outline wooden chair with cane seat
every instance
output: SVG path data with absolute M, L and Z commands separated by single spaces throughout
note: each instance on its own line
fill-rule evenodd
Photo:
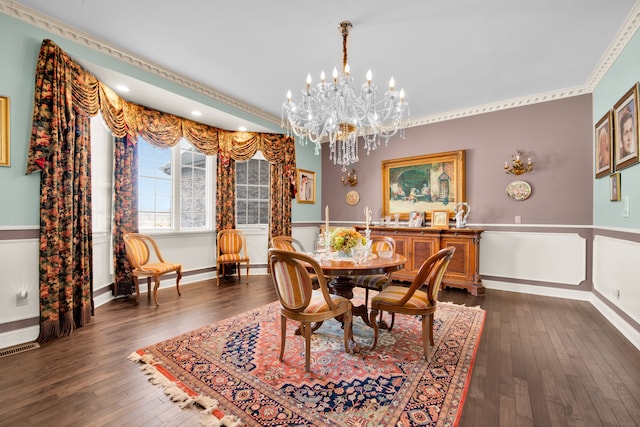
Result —
M 241 278 L 240 264 L 246 264 L 247 285 L 249 279 L 250 259 L 247 252 L 246 237 L 243 231 L 235 229 L 225 229 L 218 232 L 216 242 L 216 268 L 217 286 L 220 286 L 220 275 L 221 267 L 228 264 L 232 264 L 237 267 L 238 279 L 240 282 Z
M 305 340 L 305 371 L 310 373 L 310 353 L 312 324 L 340 316 L 343 323 L 345 349 L 348 353 L 352 352 L 351 342 L 352 338 L 352 305 L 349 299 L 330 293 L 320 267 L 312 257 L 302 253 L 272 248 L 269 251 L 269 258 L 270 272 L 280 304 L 281 328 L 281 338 L 279 359 L 283 361 L 287 331 L 287 318 L 300 323 L 300 331 Z M 318 291 L 313 289 L 308 268 L 314 271 L 318 278 L 319 286 Z
M 370 320 L 374 329 L 374 338 L 371 350 L 375 348 L 378 340 L 379 326 L 375 320 L 378 312 L 386 311 L 392 313 L 392 318 L 397 314 L 404 314 L 422 317 L 422 336 L 425 359 L 430 362 L 429 346 L 434 345 L 433 328 L 434 314 L 437 308 L 437 297 L 444 274 L 455 251 L 455 247 L 445 247 L 423 262 L 415 278 L 409 287 L 395 286 L 389 286 L 383 290 L 371 299 L 371 305 Z M 425 292 L 419 289 L 424 285 L 428 286 Z
M 149 298 L 151 293 L 151 279 L 154 280 L 153 296 L 155 304 L 159 306 L 157 295 L 157 290 L 160 284 L 160 278 L 164 275 L 173 272 L 177 273 L 176 284 L 178 295 L 181 295 L 179 287 L 179 283 L 182 276 L 182 265 L 165 261 L 154 239 L 147 235 L 136 233 L 125 233 L 123 237 L 125 244 L 127 258 L 132 268 L 132 273 L 136 291 L 136 302 L 138 302 L 140 294 L 139 285 L 139 277 L 147 277 L 148 291 Z
M 369 290 L 373 290 L 379 292 L 392 283 L 391 274 L 377 274 L 373 275 L 367 275 L 357 276 L 353 278 L 357 287 L 365 288 L 365 306 L 368 306 L 369 294 Z M 379 256 L 379 252 L 390 250 L 394 255 L 396 247 L 394 238 L 383 236 L 371 236 L 371 242 L 372 240 L 371 249 L 372 253 Z

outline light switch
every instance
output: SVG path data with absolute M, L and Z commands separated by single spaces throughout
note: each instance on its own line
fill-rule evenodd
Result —
M 629 196 L 623 196 L 622 199 L 622 217 L 629 217 Z

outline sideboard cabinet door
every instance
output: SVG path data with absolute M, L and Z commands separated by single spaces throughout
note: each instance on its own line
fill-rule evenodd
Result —
M 392 237 L 396 242 L 396 252 L 406 257 L 407 261 L 404 268 L 392 274 L 393 281 L 413 281 L 422 263 L 429 257 L 444 247 L 453 246 L 456 250 L 443 279 L 443 287 L 453 287 L 465 289 L 473 295 L 481 295 L 486 293 L 479 274 L 479 252 L 480 236 L 483 230 L 467 228 L 463 229 L 443 229 L 373 226 L 371 230 L 371 235 L 378 235 Z M 363 233 L 363 226 L 355 228 Z

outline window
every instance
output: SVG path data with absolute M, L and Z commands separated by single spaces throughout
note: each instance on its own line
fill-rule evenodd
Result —
M 264 159 L 260 153 L 257 153 L 255 157 L 247 161 L 236 162 L 236 221 L 237 225 L 268 225 L 269 221 L 270 189 L 270 163 Z
M 139 164 L 138 178 L 139 202 L 139 226 L 141 230 L 207 230 L 211 228 L 211 187 L 213 162 L 210 158 L 199 152 L 187 141 L 183 139 L 174 148 L 162 148 L 154 146 L 140 138 L 137 143 Z
M 92 203 L 93 235 L 99 234 L 108 235 L 111 229 L 112 197 L 113 165 L 113 137 L 110 130 L 106 126 L 103 121 L 101 114 L 99 113 L 91 119 L 91 172 L 92 194 Z

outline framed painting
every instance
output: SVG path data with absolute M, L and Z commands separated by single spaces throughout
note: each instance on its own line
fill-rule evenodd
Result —
M 612 133 L 613 129 L 612 122 L 612 111 L 610 110 L 595 124 L 595 174 L 596 178 L 601 178 L 609 175 L 612 171 Z
M 454 209 L 456 203 L 465 201 L 465 150 L 447 152 L 382 161 L 383 198 L 382 217 L 399 214 L 401 219 L 408 221 L 410 212 L 415 211 L 426 212 L 429 220 L 433 211 L 447 211 L 449 218 L 453 218 L 455 214 Z
M 638 163 L 639 159 L 638 150 L 638 82 L 615 104 L 613 111 L 615 158 L 615 170 L 620 170 Z
M 10 166 L 10 111 L 9 98 L 0 96 L 0 166 Z
M 449 229 L 449 210 L 434 210 L 431 215 L 432 218 L 431 223 L 431 228 Z
M 315 203 L 316 193 L 316 173 L 311 171 L 299 169 L 297 171 L 297 203 L 308 203 L 312 204 Z
M 610 201 L 621 201 L 620 186 L 621 181 L 620 177 L 620 173 L 615 173 L 610 175 Z

